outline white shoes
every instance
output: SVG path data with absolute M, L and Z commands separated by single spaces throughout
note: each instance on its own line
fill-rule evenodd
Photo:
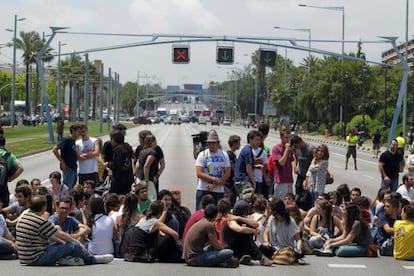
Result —
M 114 258 L 113 255 L 109 254 L 105 254 L 103 255 L 94 255 L 94 263 L 97 264 L 106 264 L 112 262 Z
M 70 256 L 63 258 L 58 261 L 58 264 L 61 266 L 83 266 L 85 265 L 83 259 L 78 257 L 75 257 Z

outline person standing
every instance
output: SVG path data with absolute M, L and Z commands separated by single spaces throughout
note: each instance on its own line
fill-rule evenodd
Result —
M 401 155 L 404 157 L 403 158 L 400 162 L 400 167 L 402 167 L 402 169 L 405 165 L 405 159 L 404 161 L 405 154 L 405 150 L 406 140 L 403 135 L 403 132 L 400 132 L 398 137 L 395 138 L 398 144 L 397 148 L 397 152 Z
M 20 176 L 24 169 L 22 165 L 18 160 L 15 155 L 7 151 L 5 147 L 6 143 L 6 138 L 2 135 L 0 135 L 0 156 L 4 161 L 5 175 L 2 174 L 3 179 L 0 179 L 0 201 L 3 205 L 3 207 L 7 207 L 9 205 L 10 195 L 7 183 L 15 179 Z
M 58 117 L 56 118 L 57 130 L 57 137 L 58 135 L 57 139 L 59 143 L 63 138 L 64 126 L 64 121 L 62 117 Z
M 100 152 L 103 162 L 108 164 L 108 163 L 113 161 L 113 147 L 111 143 L 111 140 L 107 141 L 103 144 L 101 152 Z M 120 123 L 113 126 L 113 131 L 117 131 L 121 132 L 124 137 L 126 136 L 126 130 L 127 128 L 122 124 Z M 104 170 L 102 177 L 104 180 L 108 175 L 108 170 Z
M 64 138 L 56 145 L 54 147 L 52 151 L 55 156 L 60 162 L 60 169 L 62 170 L 63 178 L 63 183 L 69 187 L 71 190 L 77 182 L 77 151 L 75 142 L 78 136 L 79 136 L 80 126 L 76 124 L 70 125 L 70 135 Z
M 280 138 L 281 142 L 273 147 L 272 154 L 273 162 L 275 162 L 274 169 L 274 177 L 273 181 L 274 185 L 274 194 L 279 198 L 283 198 L 286 193 L 293 193 L 293 179 L 292 172 L 293 150 L 289 142 L 290 140 L 290 130 L 285 130 L 280 132 Z
M 381 174 L 382 179 L 381 184 L 381 188 L 389 189 L 391 192 L 395 192 L 398 188 L 398 184 L 399 172 L 403 170 L 400 166 L 401 161 L 403 160 L 403 156 L 397 151 L 398 143 L 396 139 L 393 139 L 388 150 L 382 153 L 379 160 L 378 167 Z
M 295 192 L 297 196 L 303 194 L 303 183 L 306 177 L 306 174 L 314 156 L 314 151 L 316 150 L 315 146 L 309 143 L 305 143 L 300 136 L 294 134 L 291 138 L 291 144 L 295 150 L 295 160 L 293 164 L 293 171 L 297 176 L 295 186 Z
M 235 181 L 235 187 L 239 197 L 240 197 L 244 189 L 249 186 L 256 190 L 256 182 L 254 174 L 255 162 L 255 157 L 259 157 L 254 155 L 260 144 L 262 140 L 261 137 L 262 137 L 261 133 L 256 130 L 250 130 L 247 136 L 247 142 L 248 144 L 243 147 L 236 161 L 233 180 Z M 263 153 L 263 149 L 261 152 L 256 152 L 259 156 Z
M 212 194 L 216 203 L 222 198 L 224 197 L 224 185 L 230 175 L 231 170 L 229 157 L 228 157 L 227 153 L 221 150 L 219 137 L 216 131 L 210 130 L 207 140 L 207 149 L 199 153 L 196 162 L 196 174 L 198 178 L 198 182 L 196 196 L 196 210 L 200 209 L 201 198 L 206 194 Z
M 79 183 L 83 183 L 84 180 L 93 180 L 96 185 L 99 181 L 98 172 L 98 158 L 100 154 L 100 149 L 99 144 L 96 138 L 90 137 L 88 133 L 88 129 L 86 125 L 81 125 L 80 132 L 81 139 L 76 141 L 76 145 L 78 153 L 79 169 Z
M 241 140 L 240 136 L 236 135 L 231 135 L 228 140 L 228 144 L 230 149 L 227 152 L 230 161 L 231 167 L 231 172 L 230 176 L 226 182 L 224 187 L 225 193 L 225 197 L 226 195 L 229 199 L 232 207 L 235 204 L 237 195 L 235 187 L 235 183 L 233 179 L 234 177 L 234 173 L 236 161 L 237 160 L 236 151 L 240 149 L 240 140 Z
M 378 159 L 378 155 L 380 151 L 381 141 L 381 134 L 380 134 L 378 129 L 377 129 L 373 136 L 373 141 L 372 139 L 373 147 L 373 158 Z
M 328 148 L 325 144 L 321 144 L 317 148 L 312 161 L 309 167 L 307 174 L 307 182 L 303 185 L 309 186 L 307 187 L 311 192 L 313 197 L 311 202 L 315 202 L 319 195 L 325 193 L 326 177 L 328 170 L 328 166 L 329 152 Z
M 356 152 L 356 148 L 358 141 L 358 134 L 357 130 L 352 130 L 346 138 L 347 144 L 348 142 L 346 157 L 346 164 L 345 168 L 347 171 L 348 167 L 348 161 L 350 156 L 352 155 L 354 162 L 354 169 L 357 170 Z

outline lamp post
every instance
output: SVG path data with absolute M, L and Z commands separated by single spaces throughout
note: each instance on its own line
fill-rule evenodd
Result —
M 61 77 L 61 47 L 66 45 L 68 44 L 63 43 L 62 44 L 60 40 L 58 43 L 58 59 L 57 76 L 58 80 L 57 95 L 57 111 L 59 115 L 63 115 L 61 113 L 61 102 L 62 98 L 61 89 L 62 82 Z
M 384 108 L 383 125 L 383 129 L 386 129 L 386 124 L 387 110 L 386 112 L 387 104 L 387 74 L 388 66 L 384 66 L 383 68 L 384 72 Z
M 408 35 L 409 15 L 409 0 L 406 0 L 406 17 L 405 36 L 405 57 L 407 63 L 408 61 Z M 404 92 L 403 109 L 403 133 L 405 136 L 406 132 L 406 128 L 407 112 L 407 90 L 405 94 Z
M 16 49 L 17 29 L 17 21 L 22 21 L 26 19 L 27 18 L 19 18 L 16 14 L 14 17 L 14 28 L 13 30 L 9 29 L 5 29 L 8 31 L 12 31 L 13 33 L 13 59 L 12 80 L 12 85 L 11 102 L 10 106 L 11 120 L 11 127 L 14 127 L 15 123 L 15 110 L 14 106 L 16 90 Z M 26 110 L 28 105 L 29 107 L 31 103 L 26 102 Z
M 365 137 L 365 130 L 366 126 L 365 122 L 366 106 L 366 95 L 367 91 L 366 83 L 366 79 L 368 71 L 368 70 L 365 66 L 362 71 L 363 83 L 363 97 L 362 101 L 363 106 L 362 121 L 362 130 L 364 134 L 363 134 Z
M 311 29 L 309 28 L 291 28 L 276 26 L 272 27 L 275 29 L 286 30 L 294 31 L 307 32 L 308 34 L 308 49 L 309 47 L 308 57 L 310 60 L 311 53 L 310 48 L 311 50 L 311 37 L 312 37 L 311 33 Z M 309 69 L 310 71 L 310 68 Z
M 346 118 L 342 118 L 342 115 L 347 113 L 342 109 L 345 109 L 346 105 L 346 102 L 345 91 L 348 87 L 349 81 L 351 77 L 349 73 L 347 71 L 344 75 L 344 93 L 342 93 L 341 100 L 343 103 L 341 106 L 340 114 L 341 116 L 341 120 L 342 134 L 344 138 L 346 135 Z

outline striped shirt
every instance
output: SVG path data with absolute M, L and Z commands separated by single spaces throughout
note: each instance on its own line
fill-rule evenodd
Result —
M 57 230 L 55 229 L 53 224 L 38 215 L 34 211 L 29 211 L 22 216 L 16 227 L 16 242 L 18 250 L 19 259 L 21 264 L 31 264 L 35 262 L 45 251 L 49 243 L 49 238 L 56 233 Z

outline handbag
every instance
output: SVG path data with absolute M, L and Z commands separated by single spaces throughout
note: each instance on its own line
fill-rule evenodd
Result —
M 378 257 L 378 246 L 376 244 L 372 243 L 368 245 L 367 250 L 366 256 L 369 257 Z
M 328 170 L 326 174 L 326 179 L 325 183 L 326 185 L 333 184 L 334 182 L 334 178 L 329 172 Z
M 273 256 L 272 257 L 272 261 L 274 264 L 285 265 L 290 265 L 294 263 L 295 261 L 295 253 L 293 248 L 291 247 L 284 247 L 274 252 Z

